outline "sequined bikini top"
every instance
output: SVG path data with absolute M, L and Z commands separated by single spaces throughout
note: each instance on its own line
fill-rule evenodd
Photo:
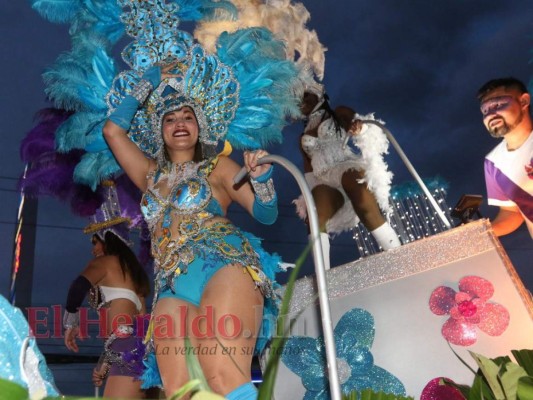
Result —
M 325 110 L 318 110 L 311 114 L 306 125 L 305 131 L 301 138 L 301 144 L 302 148 L 308 156 L 312 158 L 313 155 L 318 148 L 323 146 L 332 147 L 338 147 L 342 144 L 345 133 L 342 127 L 340 133 L 336 126 L 333 118 L 324 119 Z M 318 127 L 317 137 L 304 133 Z
M 189 215 L 204 211 L 217 216 L 223 216 L 223 212 L 219 202 L 213 197 L 210 185 L 207 178 L 214 168 L 218 159 L 197 163 L 192 161 L 181 164 L 173 164 L 169 168 L 159 169 L 151 173 L 148 177 L 148 187 L 141 200 L 141 210 L 148 225 L 151 230 L 164 215 L 172 212 L 181 215 Z M 168 195 L 162 196 L 158 184 L 170 188 Z

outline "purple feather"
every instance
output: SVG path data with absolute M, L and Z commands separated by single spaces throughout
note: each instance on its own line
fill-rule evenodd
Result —
M 46 161 L 42 158 L 39 163 L 32 163 L 26 174 L 26 176 L 19 181 L 19 187 L 24 189 L 25 193 L 31 196 L 37 196 L 46 195 L 56 197 L 64 201 L 71 196 L 73 184 L 72 179 L 72 175 L 75 164 L 67 160 L 62 159 L 55 154 L 50 154 Z
M 35 161 L 44 154 L 55 151 L 55 132 L 60 125 L 70 117 L 71 113 L 66 111 L 53 108 L 45 108 L 36 113 L 35 119 L 36 124 L 27 134 L 25 138 L 21 141 L 20 152 L 20 157 L 23 162 L 28 163 Z
M 79 216 L 88 218 L 92 216 L 96 211 L 98 207 L 102 204 L 103 199 L 102 195 L 99 191 L 93 192 L 91 188 L 87 186 L 79 184 L 73 185 L 70 201 L 71 209 L 73 213 Z
M 29 166 L 25 177 L 20 178 L 19 189 L 23 189 L 27 195 L 36 197 L 45 195 L 55 197 L 70 204 L 72 212 L 76 215 L 88 218 L 95 214 L 97 209 L 102 204 L 103 196 L 100 190 L 93 192 L 90 187 L 75 183 L 73 179 L 73 172 L 85 151 L 76 150 L 66 153 L 55 152 L 55 133 L 59 126 L 70 117 L 72 113 L 64 110 L 52 108 L 46 108 L 39 111 L 35 118 L 36 124 L 27 134 L 21 143 L 20 152 L 21 159 Z M 150 246 L 150 239 L 148 231 L 140 210 L 141 192 L 124 173 L 115 179 L 122 215 L 131 219 L 132 223 L 130 228 L 137 228 L 141 229 L 139 259 L 145 267 L 151 265 Z
M 64 200 L 71 196 L 73 185 L 72 176 L 75 165 L 79 162 L 82 152 L 78 150 L 67 153 L 56 153 L 54 147 L 54 137 L 56 129 L 72 114 L 61 109 L 47 108 L 36 113 L 36 125 L 28 133 L 21 143 L 20 150 L 21 159 L 29 165 L 26 175 L 19 180 L 19 189 L 24 189 L 25 193 L 31 196 L 49 195 Z
M 142 223 L 143 219 L 140 209 L 141 192 L 125 174 L 123 174 L 115 179 L 116 188 L 121 208 L 121 212 L 124 217 L 130 218 L 132 222 L 131 227 L 138 227 Z

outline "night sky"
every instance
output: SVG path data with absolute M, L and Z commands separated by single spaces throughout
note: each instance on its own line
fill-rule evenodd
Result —
M 309 27 L 316 30 L 321 41 L 327 47 L 324 83 L 333 105 L 349 105 L 362 114 L 373 112 L 385 122 L 422 178 L 440 177 L 448 183 L 448 205 L 452 207 L 463 193 L 484 195 L 483 158 L 497 143 L 484 129 L 475 95 L 478 88 L 488 79 L 504 76 L 514 76 L 528 83 L 533 74 L 531 62 L 533 8 L 530 0 L 442 0 L 432 1 L 410 0 L 303 0 L 311 15 Z M 28 1 L 3 1 L 0 16 L 1 33 L 0 38 L 2 93 L 0 164 L 0 272 L 0 293 L 7 296 L 16 217 L 19 201 L 16 185 L 24 167 L 19 157 L 20 141 L 32 126 L 34 113 L 47 105 L 40 73 L 62 52 L 70 49 L 68 27 L 47 22 L 31 9 Z M 51 198 L 41 198 L 39 202 L 35 260 L 33 303 L 37 305 L 59 304 L 64 301 L 68 285 L 90 258 L 90 242 L 81 231 L 86 221 L 71 214 L 68 207 Z M 280 200 L 280 219 L 270 228 L 255 223 L 239 209 L 232 209 L 230 216 L 242 227 L 265 239 L 265 248 L 280 253 L 286 262 L 293 262 L 304 247 L 307 235 L 306 227 L 296 216 L 291 202 L 299 193 L 288 173 L 278 168 L 275 174 Z M 533 275 L 529 261 L 533 255 L 532 241 L 524 228 L 501 241 L 529 290 L 533 289 Z M 303 125 L 296 123 L 284 131 L 284 144 L 267 149 L 272 153 L 281 155 L 300 166 L 297 142 Z M 351 235 L 345 233 L 332 241 L 332 265 L 344 264 L 358 257 Z M 393 186 L 412 179 L 392 148 L 387 160 L 394 175 Z M 482 216 L 492 217 L 496 210 L 483 204 Z M 307 265 L 304 273 L 311 273 L 311 266 Z

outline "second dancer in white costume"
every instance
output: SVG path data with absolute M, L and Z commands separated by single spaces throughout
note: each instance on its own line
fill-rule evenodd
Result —
M 373 236 L 380 247 L 385 251 L 401 245 L 398 236 L 387 221 L 386 216 L 390 211 L 389 194 L 392 175 L 383 159 L 383 155 L 388 150 L 388 141 L 382 130 L 374 124 L 365 123 L 365 120 L 374 120 L 373 115 L 361 116 L 346 106 L 339 106 L 334 110 L 330 107 L 321 84 L 314 87 L 309 87 L 302 100 L 301 110 L 306 122 L 305 129 L 300 142 L 304 163 L 305 178 L 311 189 L 316 205 L 321 233 L 320 237 L 326 260 L 326 268 L 329 268 L 329 236 L 352 229 L 361 221 Z M 300 217 L 306 218 L 305 207 L 301 199 L 295 201 Z M 346 145 L 348 136 L 356 150 Z

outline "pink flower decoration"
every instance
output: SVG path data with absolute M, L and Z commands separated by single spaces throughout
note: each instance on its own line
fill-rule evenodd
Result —
M 447 378 L 435 378 L 428 383 L 423 390 L 420 397 L 420 400 L 463 400 L 465 399 L 459 390 L 452 386 L 442 383 L 441 385 L 441 380 L 449 382 L 454 382 Z
M 495 288 L 489 281 L 477 276 L 466 276 L 459 281 L 459 293 L 447 286 L 439 286 L 432 292 L 429 303 L 430 310 L 437 315 L 449 315 L 450 317 L 444 324 L 441 331 L 445 339 L 454 345 L 469 346 L 475 343 L 477 339 L 477 328 L 491 336 L 499 336 L 505 331 L 509 323 L 509 313 L 506 308 L 499 304 L 486 302 L 492 297 Z

